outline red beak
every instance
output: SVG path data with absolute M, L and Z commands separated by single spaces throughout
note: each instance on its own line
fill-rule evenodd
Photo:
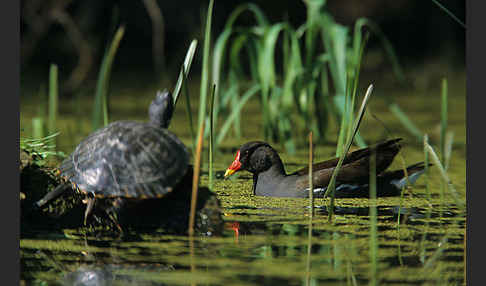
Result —
M 237 171 L 241 168 L 240 155 L 240 151 L 238 150 L 236 154 L 235 158 L 231 165 L 229 166 L 224 175 L 225 178 L 231 175 Z

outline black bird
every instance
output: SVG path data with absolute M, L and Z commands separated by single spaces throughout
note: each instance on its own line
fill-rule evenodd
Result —
M 424 171 L 424 163 L 420 162 L 407 167 L 408 180 L 403 170 L 385 171 L 389 166 L 400 149 L 398 142 L 402 139 L 398 138 L 386 141 L 367 148 L 361 149 L 347 154 L 344 160 L 336 180 L 335 197 L 339 198 L 346 197 L 369 197 L 369 159 L 373 149 L 376 155 L 377 196 L 392 196 L 399 195 L 402 188 L 409 183 L 413 184 Z M 253 141 L 245 144 L 240 147 L 233 162 L 226 171 L 225 178 L 238 171 L 245 170 L 253 173 L 253 193 L 258 196 L 285 197 L 308 197 L 308 168 L 301 169 L 291 174 L 286 174 L 282 161 L 276 151 L 267 142 Z M 323 197 L 333 172 L 340 158 L 334 158 L 313 165 L 313 175 L 314 197 Z

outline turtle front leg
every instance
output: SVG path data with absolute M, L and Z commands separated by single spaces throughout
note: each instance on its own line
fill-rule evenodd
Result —
M 85 212 L 84 220 L 84 224 L 86 227 L 88 217 L 91 215 L 94 207 L 95 201 L 95 197 L 88 197 L 82 201 L 87 204 Z
M 69 184 L 63 183 L 56 187 L 53 191 L 49 192 L 40 200 L 35 203 L 34 204 L 34 208 L 40 208 L 49 202 L 55 199 L 63 194 L 70 186 Z

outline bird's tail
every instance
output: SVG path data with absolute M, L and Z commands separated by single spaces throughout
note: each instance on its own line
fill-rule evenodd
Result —
M 425 166 L 424 162 L 421 162 L 411 165 L 406 168 L 407 172 L 407 177 L 405 174 L 404 170 L 397 170 L 389 172 L 386 172 L 381 175 L 384 179 L 389 179 L 391 184 L 392 184 L 399 189 L 409 185 L 413 185 L 417 180 L 425 171 Z M 429 166 L 433 166 L 430 163 Z

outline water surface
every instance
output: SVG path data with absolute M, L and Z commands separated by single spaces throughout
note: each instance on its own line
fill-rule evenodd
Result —
M 84 280 L 87 285 L 305 285 L 309 281 L 311 285 L 361 285 L 370 283 L 370 223 L 368 199 L 338 199 L 336 212 L 331 223 L 328 219 L 327 199 L 317 199 L 311 240 L 308 236 L 309 222 L 308 200 L 257 197 L 252 194 L 252 176 L 248 173 L 241 173 L 228 180 L 221 180 L 221 174 L 234 158 L 234 153 L 241 144 L 251 140 L 263 140 L 258 100 L 253 100 L 246 108 L 240 138 L 232 134 L 221 144 L 221 151 L 215 154 L 215 168 L 217 175 L 213 189 L 221 201 L 225 224 L 223 236 L 197 236 L 192 240 L 185 236 L 174 236 L 156 232 L 135 234 L 128 239 L 86 236 L 84 229 L 66 229 L 58 232 L 38 231 L 24 234 L 20 242 L 21 268 L 21 281 L 36 285 L 72 285 Z M 402 197 L 382 198 L 378 200 L 378 276 L 381 284 L 404 285 L 458 285 L 463 283 L 465 275 L 465 210 L 457 207 L 447 188 L 441 200 L 441 181 L 438 171 L 432 168 L 429 179 L 431 200 L 427 201 L 424 177 Z M 423 160 L 423 146 L 408 133 L 388 109 L 384 94 L 373 97 L 360 132 L 366 140 L 371 141 L 384 137 L 404 137 L 404 146 L 400 154 L 407 165 Z M 466 185 L 465 172 L 466 155 L 465 122 L 465 91 L 461 82 L 455 85 L 450 82 L 449 127 L 454 133 L 454 146 L 448 173 L 460 197 L 465 200 Z M 396 91 L 393 98 L 424 132 L 428 133 L 435 148 L 438 141 L 437 127 L 440 121 L 440 90 L 414 91 Z M 92 96 L 80 101 L 74 98 L 61 102 L 58 126 L 61 133 L 57 142 L 60 150 L 68 153 L 90 132 Z M 147 107 L 157 87 L 150 87 L 145 90 L 115 89 L 110 104 L 110 120 L 128 119 L 146 120 Z M 190 147 L 191 142 L 184 99 L 180 99 L 170 128 Z M 38 114 L 39 98 L 27 97 L 21 103 L 21 137 L 30 137 L 32 117 Z M 276 148 L 281 154 L 288 173 L 305 166 L 308 152 L 305 144 L 293 155 L 287 154 L 277 143 Z M 329 143 L 318 143 L 315 152 L 315 162 L 333 157 L 335 139 L 329 138 Z M 207 166 L 204 162 L 201 185 L 208 185 Z M 402 165 L 398 156 L 390 169 L 397 169 Z M 388 131 L 375 119 L 372 114 L 384 122 Z M 207 162 L 207 151 L 202 161 Z

